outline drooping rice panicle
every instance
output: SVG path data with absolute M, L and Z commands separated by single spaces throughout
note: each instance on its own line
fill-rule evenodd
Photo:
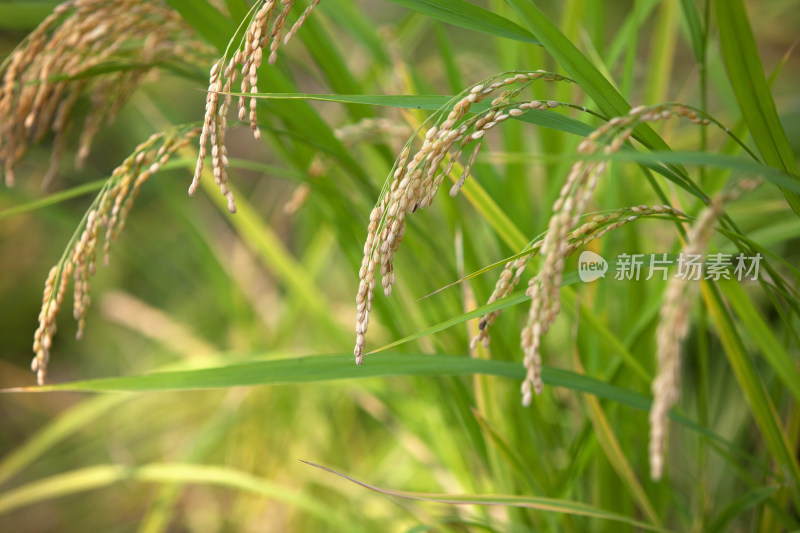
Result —
M 521 388 L 524 405 L 530 405 L 534 392 L 540 394 L 544 386 L 541 379 L 541 340 L 555 320 L 560 310 L 560 299 L 559 295 L 565 259 L 570 249 L 568 239 L 569 232 L 578 222 L 591 198 L 599 178 L 606 169 L 606 160 L 583 159 L 574 163 L 554 204 L 546 235 L 541 247 L 543 264 L 538 274 L 530 280 L 527 293 L 531 298 L 531 306 L 527 323 L 522 333 L 521 338 L 526 375 Z M 679 104 L 665 104 L 651 107 L 640 106 L 632 109 L 627 116 L 613 118 L 590 134 L 578 147 L 579 154 L 587 156 L 600 153 L 608 155 L 618 152 L 633 134 L 634 129 L 639 123 L 660 121 L 674 116 L 688 118 L 691 122 L 701 125 L 708 125 L 710 121 L 686 106 Z
M 234 50 L 229 49 L 210 70 L 208 92 L 206 100 L 204 125 L 200 138 L 198 159 L 192 182 L 189 188 L 189 195 L 196 194 L 207 154 L 207 145 L 211 144 L 213 175 L 222 195 L 227 198 L 229 211 L 233 213 L 236 209 L 234 198 L 227 184 L 228 157 L 225 139 L 227 130 L 227 113 L 231 100 L 230 92 L 241 75 L 238 115 L 240 120 L 248 118 L 254 137 L 259 140 L 261 133 L 258 125 L 257 108 L 257 99 L 245 95 L 258 93 L 258 71 L 261 66 L 265 49 L 269 49 L 268 63 L 273 64 L 277 58 L 277 52 L 283 40 L 284 28 L 296 0 L 261 0 L 252 7 L 251 16 L 238 46 Z M 299 30 L 319 0 L 314 1 L 305 9 L 287 35 L 285 43 Z
M 663 205 L 648 206 L 642 205 L 615 210 L 607 214 L 596 214 L 588 221 L 579 226 L 569 234 L 569 244 L 565 252 L 567 257 L 590 242 L 601 238 L 609 232 L 643 217 L 655 216 L 668 214 L 680 218 L 685 218 L 685 213 L 671 206 Z M 490 304 L 510 295 L 518 285 L 525 270 L 531 259 L 539 254 L 544 240 L 540 239 L 530 244 L 522 253 L 526 254 L 508 262 L 501 273 L 493 291 L 486 303 Z M 488 345 L 489 337 L 489 329 L 501 312 L 497 310 L 480 317 L 478 325 L 478 334 L 472 339 L 470 347 L 474 349 L 480 342 Z
M 655 480 L 660 479 L 663 473 L 664 459 L 669 410 L 678 401 L 680 390 L 680 347 L 689 330 L 689 313 L 699 281 L 686 276 L 677 276 L 670 279 L 666 288 L 660 313 L 656 336 L 658 371 L 652 384 L 653 400 L 649 416 L 650 427 L 649 456 L 651 477 Z M 704 208 L 690 228 L 683 251 L 684 256 L 696 256 L 706 251 L 725 203 L 733 200 L 742 193 L 753 189 L 760 184 L 759 180 L 741 180 L 735 187 L 716 196 L 708 206 Z
M 198 57 L 206 57 L 208 47 L 197 39 L 179 15 L 162 0 L 70 0 L 59 5 L 8 57 L 0 66 L 0 117 L 0 173 L 9 187 L 15 180 L 15 167 L 33 144 L 39 142 L 51 131 L 54 135 L 54 147 L 49 168 L 43 180 L 45 186 L 53 180 L 66 145 L 67 129 L 74 121 L 74 111 L 80 97 L 87 94 L 92 102 L 81 129 L 76 165 L 81 167 L 89 153 L 92 142 L 104 123 L 111 122 L 133 91 L 158 64 L 173 62 L 191 65 Z M 102 69 L 107 64 L 131 65 L 120 69 Z
M 450 175 L 462 152 L 468 145 L 475 143 L 461 175 L 451 190 L 451 195 L 457 194 L 470 173 L 487 132 L 508 119 L 530 111 L 549 109 L 565 105 L 557 102 L 535 101 L 523 101 L 516 99 L 522 90 L 535 80 L 552 81 L 570 81 L 566 78 L 543 71 L 516 73 L 509 77 L 495 77 L 474 86 L 454 98 L 451 104 L 431 118 L 436 122 L 426 133 L 420 147 L 412 154 L 412 138 L 403 149 L 381 194 L 381 199 L 371 213 L 360 272 L 357 299 L 355 362 L 360 365 L 363 361 L 366 334 L 373 299 L 376 269 L 380 272 L 384 293 L 390 296 L 394 280 L 393 258 L 405 234 L 407 215 L 429 206 L 445 177 Z M 506 89 L 493 99 L 488 109 L 472 116 L 467 116 L 474 105 L 500 89 Z
M 73 316 L 78 322 L 77 338 L 81 338 L 85 329 L 87 311 L 90 304 L 90 278 L 95 272 L 99 244 L 102 236 L 104 241 L 102 251 L 104 264 L 108 264 L 111 243 L 116 240 L 123 229 L 129 212 L 143 184 L 154 174 L 179 150 L 185 147 L 200 134 L 201 127 L 191 128 L 174 128 L 165 132 L 155 134 L 142 144 L 115 170 L 93 203 L 57 265 L 52 268 L 45 284 L 42 308 L 39 315 L 39 325 L 34 335 L 32 370 L 36 372 L 38 384 L 44 383 L 52 345 L 52 340 L 57 328 L 56 323 L 70 279 L 73 281 Z

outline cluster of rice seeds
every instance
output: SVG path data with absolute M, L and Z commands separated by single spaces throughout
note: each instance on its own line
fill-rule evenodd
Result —
M 672 277 L 668 283 L 663 300 L 656 335 L 658 372 L 651 386 L 654 397 L 649 416 L 650 428 L 649 451 L 650 470 L 652 479 L 657 480 L 661 478 L 663 472 L 668 412 L 678 399 L 680 391 L 680 346 L 688 332 L 690 307 L 697 288 L 697 283 L 682 277 Z M 741 194 L 757 187 L 762 181 L 753 179 L 739 181 L 736 187 L 717 195 L 699 215 L 691 227 L 683 251 L 687 255 L 696 255 L 704 253 L 714 232 L 716 222 L 721 214 L 724 204 L 733 200 Z
M 254 137 L 260 139 L 257 115 L 257 98 L 243 96 L 258 93 L 258 70 L 262 63 L 264 51 L 269 46 L 268 63 L 273 64 L 277 58 L 277 52 L 282 40 L 286 43 L 295 35 L 319 0 L 314 0 L 304 11 L 283 39 L 284 28 L 296 0 L 265 0 L 257 8 L 245 31 L 242 46 L 227 59 L 227 54 L 211 68 L 203 129 L 201 134 L 198 159 L 189 194 L 194 195 L 198 190 L 207 151 L 207 144 L 211 144 L 213 174 L 222 194 L 227 198 L 229 211 L 233 213 L 236 209 L 233 195 L 227 184 L 227 172 L 228 162 L 225 138 L 227 127 L 227 112 L 231 102 L 230 92 L 241 74 L 240 93 L 238 100 L 238 114 L 240 121 L 248 117 Z
M 565 258 L 570 251 L 568 236 L 570 228 L 574 227 L 583 213 L 592 195 L 600 176 L 606 170 L 606 161 L 587 161 L 581 160 L 573 165 L 555 203 L 541 251 L 545 259 L 539 274 L 531 279 L 527 291 L 532 301 L 527 323 L 521 334 L 521 343 L 524 354 L 524 363 L 527 372 L 521 388 L 523 405 L 531 404 L 533 391 L 538 394 L 542 391 L 540 346 L 542 337 L 554 322 L 560 310 L 560 299 L 559 295 Z M 645 122 L 655 122 L 675 116 L 688 118 L 692 123 L 705 126 L 711 122 L 690 108 L 680 104 L 667 104 L 651 107 L 642 106 L 632 109 L 627 116 L 613 118 L 588 136 L 578 147 L 578 152 L 584 156 L 598 153 L 611 154 L 618 152 L 630 138 L 637 124 Z
M 521 277 L 530 261 L 538 252 L 543 241 L 538 241 L 526 249 L 529 254 L 511 261 L 507 262 L 497 281 L 494 289 L 487 302 L 487 305 L 510 295 L 514 288 L 519 284 Z M 472 340 L 470 344 L 470 349 L 475 349 L 480 342 L 487 347 L 490 340 L 489 332 L 489 328 L 500 314 L 500 309 L 489 313 L 481 317 L 478 324 L 478 333 Z
M 199 189 L 200 181 L 204 165 L 204 160 L 207 155 L 207 146 L 210 142 L 212 150 L 212 166 L 215 182 L 218 186 L 222 195 L 227 198 L 227 206 L 230 213 L 235 213 L 236 209 L 233 193 L 228 186 L 227 169 L 228 165 L 227 148 L 225 142 L 225 136 L 227 129 L 227 111 L 230 101 L 230 96 L 225 96 L 220 105 L 220 92 L 223 88 L 220 70 L 221 63 L 215 63 L 210 72 L 210 83 L 206 98 L 206 109 L 200 137 L 198 158 L 193 179 L 189 189 L 189 195 L 194 196 Z M 230 78 L 229 78 L 224 90 L 230 90 Z
M 83 125 L 76 163 L 80 166 L 88 154 L 93 139 L 103 123 L 111 120 L 154 61 L 186 60 L 186 55 L 206 50 L 206 46 L 194 40 L 192 33 L 179 16 L 162 0 L 73 0 L 60 4 L 11 54 L 0 67 L 0 114 L 4 119 L 0 124 L 0 160 L 6 184 L 12 186 L 15 180 L 14 168 L 32 144 L 40 141 L 51 131 L 55 136 L 50 168 L 44 180 L 45 185 L 54 178 L 66 140 L 65 132 L 72 119 L 72 113 L 79 96 L 86 90 L 91 90 L 91 108 Z M 86 76 L 94 68 L 112 61 L 117 61 L 140 65 L 131 70 Z
M 566 258 L 593 240 L 600 239 L 609 232 L 634 221 L 641 217 L 663 215 L 667 214 L 680 218 L 686 218 L 685 214 L 680 210 L 668 205 L 658 205 L 652 206 L 643 205 L 619 209 L 607 214 L 600 214 L 592 216 L 590 220 L 573 230 L 569 235 L 569 243 L 565 251 Z M 487 301 L 487 305 L 510 295 L 518 285 L 525 270 L 531 259 L 538 254 L 543 244 L 543 240 L 538 240 L 527 247 L 524 251 L 525 255 L 508 262 L 504 267 L 492 293 Z M 480 318 L 478 326 L 478 333 L 472 340 L 470 346 L 472 350 L 481 342 L 487 347 L 490 339 L 489 328 L 502 311 L 498 310 L 488 313 Z
M 39 325 L 34 335 L 32 370 L 37 373 L 38 384 L 44 384 L 53 336 L 56 332 L 56 321 L 69 281 L 73 279 L 73 316 L 78 321 L 77 338 L 81 338 L 85 328 L 86 314 L 91 301 L 89 294 L 90 288 L 89 277 L 95 274 L 98 246 L 102 232 L 104 239 L 102 251 L 104 264 L 108 264 L 111 243 L 116 240 L 124 227 L 127 216 L 142 185 L 168 161 L 174 153 L 188 145 L 200 132 L 200 127 L 189 130 L 174 130 L 154 135 L 137 147 L 136 151 L 114 170 L 111 177 L 95 201 L 58 264 L 51 269 L 45 285 L 42 307 L 39 316 Z
M 410 140 L 403 149 L 390 177 L 390 185 L 383 191 L 381 200 L 371 213 L 359 276 L 360 282 L 356 300 L 357 304 L 355 362 L 362 365 L 366 334 L 374 293 L 376 268 L 380 271 L 384 293 L 389 297 L 394 281 L 393 259 L 405 232 L 407 214 L 429 206 L 444 179 L 449 175 L 467 145 L 476 143 L 460 177 L 450 191 L 451 196 L 457 194 L 470 172 L 482 145 L 482 139 L 489 130 L 511 117 L 521 116 L 526 111 L 559 107 L 561 103 L 544 101 L 520 102 L 512 100 L 533 80 L 563 81 L 568 79 L 551 73 L 539 71 L 519 74 L 502 79 L 493 78 L 462 93 L 444 119 L 444 112 L 435 116 L 438 122 L 426 132 L 421 148 L 411 157 Z M 489 109 L 471 118 L 465 118 L 472 106 L 498 90 L 516 85 L 512 90 L 506 90 L 492 101 Z M 446 159 L 444 170 L 439 170 Z

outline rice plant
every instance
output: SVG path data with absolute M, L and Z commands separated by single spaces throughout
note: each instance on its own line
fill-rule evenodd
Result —
M 410 0 L 69 0 L 0 3 L 0 214 L 2 238 L 0 397 L 0 529 L 12 531 L 787 531 L 800 529 L 800 403 L 798 261 L 800 174 L 797 164 L 797 11 L 791 1 L 696 0 L 668 1 Z

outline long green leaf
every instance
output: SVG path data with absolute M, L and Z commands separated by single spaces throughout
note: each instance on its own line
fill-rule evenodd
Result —
M 43 208 L 63 202 L 70 199 L 99 191 L 108 180 L 98 180 L 84 184 L 53 194 L 43 198 L 23 203 L 19 203 L 13 207 L 0 211 L 0 220 L 9 217 Z M 0 197 L 7 195 L 7 191 L 0 191 Z
M 452 97 L 436 95 L 355 95 L 292 93 L 257 93 L 246 96 L 270 100 L 313 100 L 326 102 L 347 103 L 436 111 L 441 109 L 449 103 Z M 539 126 L 585 137 L 593 131 L 592 127 L 582 122 L 553 111 L 537 111 L 525 113 L 513 119 Z M 704 198 L 703 194 L 683 177 L 670 168 L 656 164 L 645 158 L 638 160 L 646 167 L 661 174 L 697 197 Z M 472 105 L 472 111 L 479 113 L 489 109 L 490 104 L 485 101 Z M 629 146 L 624 146 L 623 153 L 636 152 Z M 663 157 L 664 162 L 670 161 L 669 157 Z M 669 150 L 664 144 L 661 148 Z
M 452 97 L 437 95 L 376 95 L 285 93 L 258 93 L 246 95 L 250 97 L 271 100 L 309 100 L 339 103 L 353 103 L 367 105 L 436 111 L 449 103 Z M 515 118 L 522 121 L 557 130 L 582 136 L 588 135 L 594 129 L 584 123 L 555 112 L 543 111 L 525 113 Z M 479 113 L 489 109 L 491 103 L 482 102 L 473 104 L 471 109 L 475 112 Z M 237 96 L 239 93 L 230 93 Z
M 733 518 L 745 512 L 749 509 L 763 502 L 773 495 L 778 489 L 778 487 L 761 487 L 752 490 L 744 494 L 726 506 L 718 516 L 708 527 L 706 531 L 710 533 L 729 531 L 729 524 Z
M 589 395 L 583 395 L 583 399 L 597 438 L 607 458 L 618 475 L 643 513 L 647 516 L 652 524 L 663 525 L 660 519 L 623 451 L 611 425 L 600 403 L 596 397 Z M 581 373 L 585 373 L 582 364 L 576 352 L 573 358 L 576 369 Z
M 24 469 L 56 444 L 120 404 L 126 397 L 118 395 L 101 395 L 81 403 L 62 414 L 48 425 L 34 435 L 26 442 L 3 458 L 0 462 L 0 485 Z
M 798 405 L 800 405 L 800 372 L 798 372 L 796 363 L 775 336 L 771 328 L 758 312 L 740 284 L 733 280 L 720 279 L 718 283 L 731 305 L 738 315 L 745 329 L 751 331 L 751 337 L 758 346 L 763 356 L 775 370 L 775 374 L 783 383 L 793 396 Z
M 744 5 L 743 0 L 715 0 L 716 12 L 719 30 L 721 51 L 725 66 L 745 122 L 759 151 L 767 164 L 795 175 L 799 172 L 793 151 L 780 121 L 764 72 Z M 786 200 L 795 212 L 800 216 L 800 194 L 784 189 Z
M 53 12 L 53 9 L 61 2 L 53 1 L 44 2 L 18 1 L 13 0 L 0 3 L 0 29 L 9 30 L 29 30 L 34 28 Z
M 592 63 L 530 0 L 506 0 L 518 14 L 525 25 L 575 82 L 590 96 L 607 116 L 615 117 L 627 114 L 631 106 L 613 85 Z M 654 130 L 644 123 L 635 128 L 635 137 L 651 150 L 669 150 L 668 146 Z M 678 169 L 681 175 L 686 173 Z
M 327 522 L 336 524 L 335 514 L 332 510 L 303 494 L 294 492 L 278 484 L 244 472 L 225 467 L 175 463 L 145 465 L 136 467 L 121 465 L 101 465 L 84 468 L 36 481 L 0 495 L 0 515 L 19 508 L 55 498 L 110 486 L 117 483 L 132 481 L 147 483 L 170 483 L 174 482 L 221 486 L 251 493 L 289 503 Z
M 394 354 L 373 355 L 361 368 L 354 365 L 352 354 L 339 354 L 293 358 L 263 360 L 246 363 L 238 363 L 212 368 L 160 372 L 133 376 L 79 381 L 57 384 L 6 389 L 0 389 L 0 393 L 43 393 L 61 391 L 104 392 L 142 392 L 210 389 L 240 386 L 277 385 L 380 377 L 486 375 L 522 380 L 526 372 L 520 363 L 436 354 Z M 545 384 L 590 394 L 641 410 L 650 409 L 650 400 L 643 395 L 570 371 L 544 366 L 542 376 Z M 672 419 L 728 447 L 728 442 L 682 415 L 672 412 Z
M 224 15 L 206 0 L 165 0 L 169 5 L 179 13 L 187 23 L 191 25 L 201 36 L 221 52 L 225 50 L 236 29 L 233 23 Z
M 471 494 L 465 495 L 443 494 L 435 494 L 394 490 L 382 488 L 363 482 L 330 468 L 306 461 L 302 461 L 308 464 L 339 476 L 372 491 L 386 495 L 405 499 L 455 505 L 483 505 L 517 507 L 581 516 L 597 518 L 619 522 L 652 531 L 667 531 L 660 527 L 635 520 L 629 517 L 578 502 L 568 500 L 537 497 L 509 495 L 487 495 Z
M 696 61 L 700 64 L 703 63 L 705 55 L 705 45 L 704 34 L 702 26 L 695 4 L 693 0 L 680 0 L 681 7 L 688 29 L 688 31 Z
M 762 176 L 768 181 L 786 190 L 800 192 L 800 181 L 796 175 L 792 175 L 781 169 L 767 166 L 749 159 L 719 153 L 709 152 L 675 151 L 656 151 L 644 153 L 633 150 L 623 150 L 612 154 L 601 154 L 585 157 L 590 160 L 633 161 L 655 169 L 659 163 L 703 166 L 734 170 L 743 175 L 754 176 Z M 579 155 L 574 159 L 581 159 Z
M 756 368 L 747 353 L 729 314 L 723 305 L 717 288 L 704 282 L 701 286 L 703 298 L 716 327 L 724 350 L 738 383 L 769 450 L 779 467 L 778 474 L 781 479 L 794 486 L 800 485 L 800 467 L 797 459 L 791 450 L 785 433 L 774 405 L 766 391 Z M 800 497 L 795 492 L 794 496 L 795 502 L 800 502 Z
M 447 23 L 494 36 L 522 41 L 535 44 L 540 44 L 528 31 L 509 20 L 492 12 L 462 0 L 388 0 L 394 3 L 411 9 L 425 15 Z

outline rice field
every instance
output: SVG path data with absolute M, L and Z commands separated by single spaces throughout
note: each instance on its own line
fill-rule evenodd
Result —
M 0 3 L 0 512 L 2 531 L 406 531 L 800 531 L 800 401 L 798 259 L 800 224 L 798 11 L 791 0 L 586 1 L 494 0 L 85 0 L 26 2 Z

